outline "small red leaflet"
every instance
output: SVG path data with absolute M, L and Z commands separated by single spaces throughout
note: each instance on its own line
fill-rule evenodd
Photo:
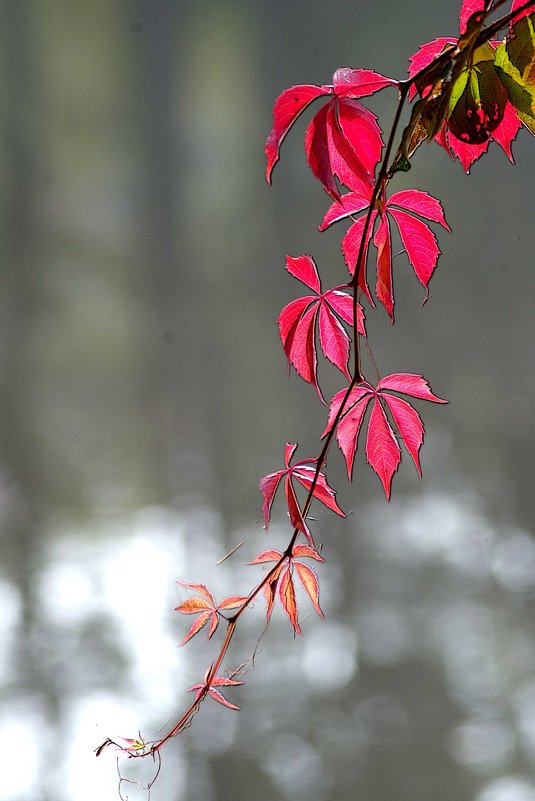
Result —
M 267 182 L 271 183 L 272 170 L 279 158 L 281 144 L 288 131 L 301 113 L 311 102 L 319 97 L 331 98 L 315 115 L 307 128 L 305 138 L 305 150 L 308 163 L 312 171 L 333 198 L 338 200 L 339 194 L 336 179 L 353 191 L 372 187 L 375 167 L 380 157 L 382 147 L 381 132 L 374 115 L 359 102 L 358 98 L 365 97 L 389 85 L 397 85 L 396 81 L 385 77 L 371 70 L 342 68 L 334 73 L 332 86 L 301 85 L 288 88 L 277 98 L 273 110 L 273 128 L 268 137 L 265 145 Z
M 219 703 L 228 708 L 239 711 L 240 707 L 228 701 L 217 688 L 220 687 L 244 685 L 244 682 L 240 681 L 236 681 L 229 678 L 221 677 L 213 677 L 210 683 L 210 687 L 207 694 Z M 195 701 L 200 698 L 206 686 L 209 671 L 206 671 L 203 682 L 198 683 L 189 688 L 187 691 L 196 691 Z
M 318 459 L 306 459 L 291 467 L 290 461 L 298 445 L 287 443 L 285 449 L 285 469 L 270 473 L 261 479 L 259 488 L 264 498 L 263 509 L 264 523 L 267 530 L 269 523 L 272 503 L 276 492 L 282 479 L 284 478 L 285 492 L 287 503 L 288 512 L 292 526 L 305 534 L 311 546 L 314 545 L 312 536 L 305 521 L 291 480 L 295 478 L 307 491 L 311 488 L 316 469 L 315 465 Z M 320 472 L 312 495 L 343 518 L 345 515 L 336 502 L 336 492 L 328 485 L 325 475 Z
M 401 453 L 396 435 L 385 413 L 386 408 L 390 413 L 398 432 L 414 462 L 417 472 L 421 475 L 419 452 L 424 436 L 424 427 L 419 413 L 405 400 L 396 396 L 392 392 L 402 393 L 419 399 L 440 403 L 449 402 L 433 394 L 428 383 L 421 375 L 406 373 L 396 373 L 381 379 L 376 388 L 367 382 L 360 383 L 351 391 L 348 401 L 337 425 L 337 441 L 346 461 L 348 476 L 351 481 L 354 458 L 358 445 L 359 432 L 369 403 L 374 399 L 366 437 L 366 450 L 367 460 L 382 482 L 387 499 L 389 499 L 392 478 L 401 460 Z M 328 423 L 322 437 L 330 431 L 347 390 L 345 389 L 333 395 L 330 407 Z
M 304 255 L 297 257 L 286 256 L 286 270 L 316 294 L 299 297 L 283 308 L 278 319 L 279 331 L 284 351 L 288 359 L 303 379 L 314 386 L 321 398 L 321 394 L 317 380 L 317 361 L 316 330 L 318 326 L 321 347 L 325 357 L 349 378 L 348 364 L 350 347 L 350 339 L 339 319 L 353 327 L 353 297 L 345 291 L 346 285 L 339 285 L 323 293 L 315 262 L 311 256 Z M 361 306 L 357 303 L 357 328 L 359 333 L 365 336 L 364 313 Z
M 244 596 L 230 596 L 222 600 L 220 604 L 216 604 L 214 597 L 205 585 L 188 583 L 176 581 L 182 586 L 195 590 L 199 594 L 189 598 L 174 609 L 182 614 L 199 614 L 179 646 L 185 644 L 209 622 L 208 640 L 210 639 L 216 630 L 218 625 L 221 611 L 227 611 L 239 608 L 248 598 Z
M 267 605 L 266 619 L 269 623 L 275 598 L 275 592 L 278 584 L 279 599 L 284 610 L 291 622 L 296 634 L 302 634 L 298 621 L 298 613 L 293 576 L 294 569 L 297 574 L 317 613 L 323 618 L 324 616 L 319 603 L 319 580 L 314 570 L 304 563 L 296 560 L 296 558 L 311 558 L 319 562 L 325 561 L 321 555 L 311 546 L 304 544 L 296 544 L 293 548 L 291 557 L 285 562 L 281 563 L 270 581 L 264 589 Z M 282 552 L 272 549 L 261 553 L 252 561 L 247 564 L 258 564 L 280 561 L 283 556 Z
M 392 275 L 391 236 L 390 232 L 389 215 L 395 220 L 405 251 L 418 279 L 426 289 L 435 269 L 440 252 L 435 235 L 427 224 L 414 215 L 418 215 L 443 226 L 447 231 L 451 231 L 446 221 L 441 202 L 422 190 L 410 189 L 395 193 L 387 200 L 384 191 L 378 202 L 383 212 L 373 209 L 368 230 L 362 268 L 359 272 L 358 281 L 360 287 L 374 306 L 366 278 L 366 255 L 375 222 L 379 218 L 379 224 L 373 240 L 378 252 L 375 294 L 393 320 L 394 297 Z M 363 212 L 368 208 L 372 194 L 348 193 L 330 206 L 319 229 L 324 230 L 333 223 Z M 343 238 L 342 249 L 349 272 L 354 274 L 365 223 L 365 214 L 352 224 Z

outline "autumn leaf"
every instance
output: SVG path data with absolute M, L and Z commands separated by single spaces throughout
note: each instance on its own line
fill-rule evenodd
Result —
M 351 481 L 355 453 L 358 447 L 358 438 L 367 408 L 372 404 L 366 438 L 366 452 L 367 460 L 382 482 L 387 501 L 390 497 L 392 478 L 402 458 L 397 436 L 405 445 L 415 465 L 417 472 L 421 475 L 419 452 L 424 438 L 424 426 L 419 414 L 409 402 L 391 393 L 401 393 L 419 399 L 443 404 L 449 402 L 433 394 L 428 383 L 421 375 L 406 373 L 396 373 L 381 379 L 376 388 L 367 382 L 360 383 L 352 390 L 337 424 L 337 440 L 346 462 L 348 477 Z M 338 414 L 347 391 L 345 388 L 333 396 L 330 407 L 328 423 L 322 438 L 330 431 Z M 386 411 L 390 413 L 398 435 L 389 421 Z
M 317 380 L 317 353 L 316 338 L 318 329 L 321 347 L 325 357 L 349 378 L 348 364 L 350 347 L 350 339 L 341 322 L 353 326 L 353 296 L 345 291 L 346 286 L 340 285 L 325 292 L 321 292 L 321 285 L 316 265 L 311 256 L 304 255 L 299 257 L 286 256 L 286 270 L 316 294 L 297 298 L 281 310 L 278 320 L 279 331 L 284 351 L 289 361 L 303 379 L 314 386 L 321 398 L 321 394 Z M 357 303 L 357 331 L 365 337 L 364 313 L 361 305 Z
M 219 676 L 211 679 L 207 694 L 219 703 L 228 708 L 239 711 L 240 707 L 228 701 L 217 688 L 222 687 L 243 685 L 245 683 L 228 678 Z M 196 691 L 195 700 L 200 698 L 207 685 L 209 671 L 206 671 L 203 682 L 197 683 L 188 689 L 187 692 Z
M 318 615 L 324 617 L 319 602 L 319 581 L 316 572 L 306 564 L 297 559 L 311 558 L 319 562 L 325 561 L 315 548 L 305 544 L 297 544 L 293 547 L 291 556 L 286 558 L 278 567 L 274 576 L 264 589 L 267 605 L 266 618 L 269 623 L 274 603 L 276 590 L 278 585 L 278 594 L 280 602 L 294 629 L 297 634 L 302 634 L 298 621 L 298 611 L 293 574 L 294 570 L 299 578 Z M 248 564 L 262 564 L 272 562 L 277 563 L 283 559 L 283 553 L 275 549 L 271 549 L 260 554 Z
M 265 146 L 266 162 L 266 180 L 270 185 L 273 168 L 280 156 L 280 146 L 288 131 L 305 108 L 318 97 L 328 97 L 328 101 L 315 115 L 307 128 L 305 136 L 305 150 L 307 161 L 313 173 L 323 185 L 325 190 L 335 199 L 339 198 L 337 179 L 348 188 L 355 191 L 372 186 L 375 167 L 380 157 L 382 146 L 381 132 L 374 115 L 358 99 L 370 95 L 388 85 L 397 85 L 397 82 L 371 70 L 342 68 L 333 75 L 333 84 L 329 86 L 301 85 L 288 88 L 277 98 L 273 110 L 273 128 L 268 137 Z
M 443 209 L 439 201 L 427 193 L 416 189 L 408 189 L 396 193 L 387 200 L 384 194 L 380 199 L 381 212 L 376 207 L 372 212 L 365 245 L 363 262 L 358 277 L 359 286 L 374 306 L 366 276 L 366 257 L 375 223 L 380 221 L 373 240 L 377 253 L 375 294 L 393 321 L 394 296 L 392 274 L 392 255 L 389 216 L 395 221 L 406 253 L 420 283 L 427 289 L 437 263 L 440 252 L 435 235 L 421 217 L 436 223 L 451 231 L 445 219 Z M 342 239 L 342 249 L 349 272 L 354 274 L 363 234 L 367 208 L 371 200 L 371 192 L 366 199 L 361 193 L 348 193 L 332 204 L 328 210 L 319 229 L 324 230 L 333 223 L 349 217 L 355 220 Z M 354 215 L 362 215 L 356 221 Z
M 488 148 L 491 141 L 496 141 L 513 163 L 511 146 L 523 121 L 533 132 L 529 122 L 532 116 L 516 110 L 513 102 L 525 103 L 522 81 L 518 84 L 508 69 L 506 47 L 491 41 L 476 47 L 477 35 L 486 17 L 485 0 L 464 0 L 460 13 L 460 38 L 441 37 L 420 46 L 419 51 L 410 58 L 409 77 L 414 77 L 433 62 L 448 46 L 452 50 L 448 81 L 437 80 L 434 87 L 423 80 L 416 86 L 411 86 L 409 97 L 413 98 L 417 89 L 429 104 L 432 95 L 444 95 L 445 103 L 439 100 L 442 117 L 432 134 L 437 142 L 445 148 L 449 155 L 459 160 L 465 172 L 469 172 L 472 165 Z M 521 5 L 521 0 L 515 0 L 511 7 L 512 11 Z M 524 23 L 529 10 L 521 14 Z M 519 23 L 512 26 L 513 33 Z M 443 73 L 447 68 L 443 65 Z
M 284 478 L 284 483 L 288 512 L 292 526 L 304 533 L 312 547 L 313 543 L 312 536 L 305 521 L 296 496 L 292 480 L 296 479 L 308 492 L 311 488 L 316 470 L 316 459 L 305 459 L 293 466 L 289 466 L 291 459 L 298 445 L 287 443 L 285 449 L 285 468 L 271 473 L 263 477 L 260 482 L 259 488 L 264 498 L 263 511 L 265 528 L 268 528 L 273 500 L 280 483 Z M 345 515 L 336 502 L 336 492 L 328 485 L 325 475 L 320 472 L 314 487 L 313 496 L 338 515 L 345 517 Z
M 220 604 L 216 604 L 214 597 L 204 584 L 194 584 L 176 581 L 182 586 L 195 590 L 198 594 L 187 599 L 174 609 L 183 614 L 197 614 L 198 616 L 181 642 L 180 647 L 185 644 L 209 622 L 208 639 L 212 637 L 216 630 L 218 625 L 221 611 L 227 611 L 239 608 L 247 600 L 247 596 L 230 596 L 222 600 Z

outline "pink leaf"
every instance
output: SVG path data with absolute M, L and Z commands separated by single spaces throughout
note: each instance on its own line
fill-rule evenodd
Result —
M 410 395 L 417 398 L 438 403 L 448 403 L 448 401 L 440 398 L 433 394 L 427 381 L 420 374 L 402 373 L 396 373 L 385 377 L 378 383 L 377 390 L 390 390 Z
M 345 330 L 334 314 L 326 303 L 322 303 L 319 314 L 319 325 L 320 341 L 323 352 L 326 358 L 339 369 L 350 379 L 350 375 L 347 367 L 349 356 L 350 340 Z
M 491 140 L 490 138 L 480 144 L 470 144 L 462 141 L 455 137 L 448 128 L 446 136 L 449 149 L 459 160 L 465 172 L 468 174 L 473 163 L 487 151 Z
M 325 230 L 330 225 L 353 214 L 357 213 L 368 207 L 371 199 L 371 194 L 367 189 L 360 192 L 351 192 L 341 196 L 340 200 L 333 203 L 328 210 L 319 229 L 321 231 Z
M 271 182 L 271 174 L 274 166 L 279 159 L 280 146 L 286 134 L 302 111 L 316 98 L 326 94 L 325 88 L 312 85 L 302 85 L 287 89 L 277 98 L 273 110 L 273 128 L 266 141 L 265 152 L 267 160 L 266 171 L 266 179 L 269 185 Z
M 333 80 L 333 85 L 334 91 L 337 96 L 344 96 L 354 98 L 358 98 L 370 95 L 389 85 L 398 85 L 397 81 L 385 77 L 380 74 L 368 69 L 362 69 L 340 68 L 334 73 Z
M 430 64 L 444 49 L 447 45 L 456 43 L 458 39 L 447 37 L 439 37 L 433 41 L 419 46 L 418 52 L 409 58 L 410 65 L 408 71 L 411 78 Z M 412 100 L 417 92 L 417 87 L 413 84 L 410 89 L 409 98 Z
M 515 108 L 510 102 L 505 105 L 503 118 L 492 134 L 492 138 L 497 142 L 504 151 L 508 159 L 514 164 L 514 159 L 512 153 L 511 146 L 521 126 L 521 122 L 518 117 Z
M 308 163 L 314 175 L 323 185 L 325 190 L 336 200 L 340 197 L 331 165 L 331 161 L 327 123 L 329 115 L 330 104 L 326 104 L 315 115 L 307 128 L 305 136 L 305 151 Z
M 286 255 L 286 268 L 289 273 L 308 287 L 318 294 L 321 292 L 321 285 L 316 265 L 312 257 L 308 255 L 304 255 L 297 257 L 293 257 Z
M 324 438 L 331 429 L 345 397 L 347 392 L 347 388 L 340 391 L 333 396 L 330 405 L 327 425 L 320 438 Z M 347 414 L 348 410 L 355 404 L 365 396 L 374 393 L 374 388 L 365 381 L 352 389 L 345 405 L 343 415 Z
M 278 319 L 278 324 L 281 340 L 285 353 L 288 358 L 292 347 L 297 325 L 304 311 L 310 304 L 317 299 L 313 296 L 304 296 L 296 299 L 285 306 L 281 312 Z
M 388 209 L 396 221 L 404 248 L 418 278 L 424 287 L 427 288 L 431 277 L 435 269 L 440 252 L 435 235 L 425 223 L 409 214 L 394 208 Z
M 358 160 L 370 175 L 374 175 L 375 167 L 380 158 L 383 145 L 381 137 L 381 131 L 376 121 L 375 115 L 356 100 L 346 100 L 342 99 L 337 102 L 338 119 L 341 130 Z
M 466 32 L 467 24 L 471 16 L 477 12 L 484 11 L 485 5 L 485 0 L 463 0 L 463 1 L 459 17 L 460 27 L 460 33 L 462 34 Z
M 318 615 L 324 619 L 324 615 L 319 604 L 319 583 L 318 578 L 314 570 L 307 565 L 299 562 L 294 562 L 294 566 L 298 574 L 303 586 L 309 597 Z
M 407 401 L 385 393 L 382 397 L 386 402 L 391 412 L 397 428 L 406 447 L 414 462 L 417 472 L 421 477 L 421 470 L 419 460 L 419 451 L 423 441 L 424 431 L 424 427 L 419 414 Z
M 294 528 L 300 530 L 306 537 L 313 548 L 314 545 L 313 539 L 309 529 L 303 516 L 302 511 L 297 499 L 294 488 L 291 482 L 290 476 L 288 473 L 285 483 L 285 491 L 287 502 L 287 506 L 291 524 Z
M 414 189 L 399 191 L 391 196 L 388 201 L 388 206 L 396 205 L 442 225 L 447 231 L 451 232 L 451 229 L 445 220 L 444 211 L 439 200 L 438 200 L 426 192 Z
M 350 227 L 343 238 L 342 243 L 342 249 L 347 267 L 351 275 L 354 275 L 364 229 L 365 225 L 365 217 L 363 216 Z M 374 305 L 366 279 L 366 266 L 369 243 L 373 233 L 373 228 L 377 214 L 375 210 L 371 216 L 370 222 L 367 233 L 358 280 L 359 286 L 370 302 L 372 306 Z
M 331 103 L 328 110 L 327 118 L 327 135 L 331 170 L 333 174 L 337 176 L 342 183 L 354 192 L 360 192 L 371 191 L 373 184 L 373 180 L 366 168 L 341 129 L 335 104 Z M 336 201 L 340 198 L 338 191 L 334 194 L 329 192 Z M 349 104 L 353 101 L 344 101 Z
M 336 289 L 330 290 L 324 294 L 324 298 L 335 312 L 349 325 L 353 326 L 353 297 L 337 287 Z M 361 305 L 357 303 L 357 330 L 361 335 L 366 336 L 364 311 Z
M 392 478 L 400 463 L 400 450 L 395 436 L 378 399 L 376 397 L 368 425 L 368 432 L 366 446 L 367 461 L 379 477 L 383 485 L 387 500 L 389 500 Z
M 372 396 L 369 394 L 362 396 L 360 400 L 355 403 L 339 422 L 337 430 L 337 442 L 345 458 L 348 478 L 351 482 L 355 454 L 357 449 L 359 434 L 364 416 Z
M 303 313 L 296 327 L 289 355 L 289 359 L 300 376 L 307 382 L 313 384 L 319 394 L 319 389 L 316 376 L 317 358 L 314 342 L 314 329 L 316 321 L 317 309 L 316 304 Z
M 286 468 L 290 468 L 290 462 L 298 446 L 297 443 L 286 443 L 285 447 L 284 458 Z
M 529 15 L 535 12 L 535 3 L 524 10 L 518 17 L 517 16 L 512 24 L 512 27 L 517 22 L 524 17 Z M 526 0 L 513 0 L 511 7 L 511 11 L 513 11 L 520 7 Z
M 259 488 L 264 498 L 263 508 L 264 526 L 268 530 L 272 503 L 281 479 L 285 472 L 286 471 L 278 471 L 267 475 L 262 478 L 259 485 Z
M 375 292 L 378 299 L 383 304 L 393 322 L 393 310 L 394 302 L 392 282 L 392 259 L 390 231 L 387 216 L 381 217 L 374 239 L 374 244 L 378 250 L 377 261 L 377 275 Z
M 320 472 L 314 489 L 313 496 L 334 512 L 343 517 L 345 517 L 344 513 L 337 504 L 335 499 L 336 493 L 328 484 L 324 473 Z M 300 463 L 293 468 L 292 475 L 309 491 L 316 471 L 315 467 Z

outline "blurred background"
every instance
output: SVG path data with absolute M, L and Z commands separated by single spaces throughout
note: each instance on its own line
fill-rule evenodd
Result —
M 316 229 L 329 201 L 306 167 L 301 144 L 308 112 L 289 135 L 270 191 L 264 181 L 263 147 L 276 94 L 294 83 L 329 83 L 337 66 L 367 67 L 400 78 L 419 43 L 458 32 L 458 2 L 331 0 L 92 0 L 0 1 L 0 351 L 1 380 L 0 511 L 0 801 L 112 801 L 118 797 L 118 772 L 112 749 L 96 760 L 92 751 L 107 736 L 154 738 L 182 712 L 213 653 L 202 633 L 185 650 L 177 647 L 192 620 L 171 611 L 188 595 L 174 581 L 206 582 L 218 596 L 248 592 L 262 568 L 243 566 L 263 548 L 285 546 L 289 533 L 279 501 L 268 536 L 261 527 L 258 479 L 282 465 L 284 442 L 299 442 L 301 458 L 317 453 L 325 413 L 311 388 L 287 370 L 275 323 L 280 308 L 302 291 L 284 271 L 284 254 L 313 253 L 327 287 L 346 280 L 339 244 L 345 225 L 319 235 Z M 208 700 L 189 731 L 168 745 L 151 801 L 328 800 L 535 801 L 535 560 L 533 484 L 535 441 L 533 346 L 534 141 L 523 131 L 514 146 L 517 169 L 494 144 L 469 179 L 437 145 L 421 147 L 411 173 L 396 178 L 396 189 L 418 187 L 441 198 L 454 236 L 437 230 L 442 254 L 428 303 L 404 255 L 395 256 L 396 326 L 392 329 L 383 310 L 367 310 L 368 332 L 381 372 L 422 372 L 449 407 L 426 406 L 422 483 L 405 457 L 390 505 L 360 452 L 352 486 L 347 484 L 341 455 L 333 449 L 327 471 L 348 521 L 316 509 L 315 529 L 328 563 L 320 568 L 324 622 L 299 595 L 304 638 L 294 640 L 287 620 L 278 609 L 242 688 L 227 695 L 243 709 L 235 714 Z M 248 663 L 263 627 L 263 601 L 246 616 L 225 667 Z M 135 782 L 150 782 L 155 767 L 148 761 L 120 763 L 121 775 Z M 385 128 L 392 116 L 393 92 L 387 90 L 368 101 Z M 319 368 L 327 396 L 343 386 L 337 370 Z M 138 784 L 122 784 L 123 797 L 148 798 Z M 244 541 L 236 556 L 214 567 L 227 550 Z

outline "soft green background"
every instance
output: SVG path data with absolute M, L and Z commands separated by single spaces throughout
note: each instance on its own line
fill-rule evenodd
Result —
M 242 565 L 264 548 L 283 545 L 288 534 L 280 504 L 268 536 L 261 530 L 258 479 L 281 464 L 285 441 L 299 441 L 302 456 L 316 453 L 325 413 L 312 390 L 287 371 L 274 323 L 281 307 L 301 290 L 284 272 L 284 255 L 313 252 L 327 287 L 345 278 L 339 243 L 344 226 L 320 235 L 316 230 L 328 200 L 306 169 L 302 148 L 304 120 L 289 135 L 270 191 L 264 183 L 262 150 L 274 97 L 293 82 L 328 83 L 337 66 L 368 67 L 399 78 L 420 42 L 457 32 L 457 2 L 224 0 L 1 0 L 0 5 L 0 347 L 1 381 L 0 506 L 0 801 L 109 801 L 118 797 L 115 759 L 111 750 L 96 761 L 91 751 L 107 736 L 151 736 L 188 701 L 183 691 L 200 678 L 213 653 L 200 637 L 181 652 L 176 648 L 189 622 L 171 611 L 185 595 L 174 580 L 205 581 L 220 595 L 248 591 L 260 570 Z M 420 148 L 412 173 L 397 178 L 397 188 L 416 186 L 440 197 L 455 235 L 437 231 L 443 253 L 427 305 L 404 255 L 395 257 L 396 326 L 391 328 L 383 311 L 367 310 L 370 338 L 382 372 L 421 371 L 451 406 L 423 408 L 428 433 L 423 453 L 424 482 L 405 458 L 389 507 L 361 453 L 352 486 L 347 486 L 340 454 L 332 452 L 328 472 L 349 521 L 316 511 L 327 564 L 321 568 L 323 623 L 302 606 L 304 639 L 293 640 L 287 621 L 277 614 L 242 688 L 228 695 L 243 708 L 238 715 L 207 701 L 190 731 L 168 746 L 151 801 L 317 801 L 535 801 L 535 563 L 533 483 L 535 453 L 533 279 L 535 173 L 533 140 L 524 131 L 513 148 L 519 166 L 513 169 L 496 145 L 469 178 L 435 145 Z M 245 621 L 227 667 L 248 662 L 263 627 L 261 601 Z M 385 127 L 392 115 L 393 91 L 369 100 Z M 121 765 L 125 776 L 149 780 L 153 765 Z M 340 375 L 322 370 L 326 393 L 341 388 Z M 216 569 L 213 563 L 243 540 L 237 555 Z M 121 786 L 130 799 L 148 797 L 135 785 Z

